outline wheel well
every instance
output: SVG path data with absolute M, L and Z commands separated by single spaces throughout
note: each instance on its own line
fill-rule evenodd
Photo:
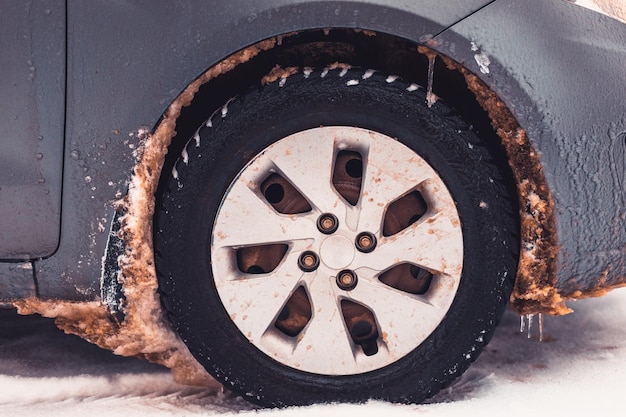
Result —
M 252 88 L 262 85 L 264 77 L 279 68 L 322 68 L 337 63 L 380 71 L 387 74 L 400 76 L 407 81 L 426 87 L 428 83 L 429 57 L 419 45 L 413 42 L 386 34 L 350 29 L 324 29 L 289 34 L 277 39 L 274 47 L 260 52 L 255 57 L 212 79 L 200 86 L 190 105 L 183 108 L 176 122 L 176 131 L 164 163 L 163 172 L 169 173 L 188 140 L 192 137 L 196 129 L 214 112 L 230 99 Z M 492 126 L 490 117 L 478 102 L 473 92 L 469 89 L 463 74 L 447 65 L 442 59 L 434 59 L 432 91 L 458 113 L 480 137 L 492 146 L 492 154 L 497 155 L 497 164 L 505 176 L 512 195 L 516 195 L 515 184 L 501 140 Z
M 543 172 L 539 157 L 512 113 L 497 95 L 474 74 L 460 64 L 423 45 L 387 34 L 351 29 L 320 29 L 287 34 L 268 39 L 237 52 L 209 69 L 197 79 L 173 102 L 150 139 L 157 147 L 137 167 L 145 167 L 145 172 L 134 171 L 140 183 L 145 175 L 152 185 L 145 190 L 151 195 L 161 196 L 166 176 L 159 177 L 160 167 L 169 175 L 183 149 L 198 127 L 212 114 L 232 98 L 271 79 L 284 78 L 299 70 L 322 68 L 336 64 L 375 70 L 402 77 L 406 81 L 429 88 L 462 118 L 487 145 L 510 193 L 512 205 L 519 207 L 519 215 L 514 220 L 519 224 L 521 247 L 518 271 L 511 300 L 511 307 L 520 314 L 548 313 L 558 315 L 570 312 L 556 287 L 556 262 L 558 250 L 554 202 Z M 429 74 L 433 75 L 433 82 L 429 85 Z

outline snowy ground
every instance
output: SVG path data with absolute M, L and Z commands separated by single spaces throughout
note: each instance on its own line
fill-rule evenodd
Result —
M 472 367 L 452 388 L 440 394 L 431 404 L 404 406 L 376 403 L 360 405 L 328 405 L 280 410 L 258 410 L 240 399 L 217 389 L 207 390 L 174 384 L 168 370 L 139 360 L 117 357 L 76 337 L 66 335 L 56 329 L 50 320 L 34 317 L 19 317 L 11 310 L 0 310 L 0 413 L 3 417 L 16 416 L 155 416 L 245 415 L 273 416 L 319 416 L 359 415 L 364 417 L 382 414 L 402 417 L 422 415 L 435 416 L 484 415 L 533 416 L 577 414 L 611 416 L 624 415 L 624 394 L 626 390 L 626 289 L 620 289 L 601 298 L 578 301 L 572 305 L 576 312 L 563 318 L 544 317 L 543 343 L 537 340 L 538 333 L 537 320 L 532 330 L 532 339 L 519 332 L 520 318 L 509 311 L 491 343 Z

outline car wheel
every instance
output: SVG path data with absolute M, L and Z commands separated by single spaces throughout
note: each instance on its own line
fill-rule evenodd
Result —
M 175 329 L 198 361 L 226 387 L 256 403 L 267 406 L 297 405 L 335 401 L 357 402 L 375 399 L 397 402 L 422 402 L 464 371 L 488 342 L 504 309 L 517 268 L 518 242 L 515 200 L 485 143 L 441 102 L 429 108 L 423 89 L 394 77 L 368 71 L 339 69 L 297 74 L 253 90 L 227 103 L 210 117 L 187 144 L 159 196 L 154 227 L 155 260 L 163 304 Z

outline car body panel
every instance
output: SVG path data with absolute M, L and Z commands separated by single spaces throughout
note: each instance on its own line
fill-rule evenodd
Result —
M 465 65 L 490 86 L 514 114 L 540 156 L 543 171 L 557 208 L 556 227 L 559 247 L 554 285 L 563 297 L 578 297 L 597 290 L 622 285 L 626 282 L 626 108 L 624 104 L 626 91 L 626 24 L 566 2 L 500 0 L 480 11 L 439 36 L 433 48 Z M 479 63 L 485 56 L 491 61 L 487 69 Z M 503 27 L 510 28 L 496 36 L 492 35 Z
M 81 301 L 100 299 L 101 280 L 116 273 L 102 266 L 115 264 L 115 257 L 106 254 L 115 212 L 115 202 L 126 195 L 145 132 L 149 132 L 180 93 L 209 68 L 241 49 L 271 37 L 310 29 L 350 28 L 388 34 L 424 44 L 473 71 L 514 113 L 538 153 L 556 205 L 558 260 L 551 285 L 568 295 L 621 284 L 625 281 L 623 212 L 624 192 L 624 113 L 619 104 L 611 107 L 607 103 L 622 103 L 624 81 L 624 24 L 560 0 L 522 3 L 507 0 L 462 2 L 408 1 L 236 1 L 224 3 L 193 1 L 182 4 L 135 1 L 118 2 L 100 1 L 89 2 L 67 1 L 67 108 L 64 156 L 62 227 L 59 246 L 54 255 L 35 262 L 36 285 L 39 297 Z M 522 20 L 531 30 L 516 30 Z M 600 158 L 582 158 L 589 154 L 604 155 Z M 590 82 L 595 71 L 603 71 Z
M 381 1 L 348 2 L 344 1 L 231 1 L 218 5 L 214 2 L 194 1 L 183 3 L 158 2 L 134 0 L 121 2 L 97 1 L 88 2 L 68 1 L 68 98 L 61 244 L 56 255 L 36 263 L 38 289 L 41 297 L 80 300 L 88 300 L 100 296 L 101 259 L 105 251 L 114 210 L 112 202 L 124 195 L 136 160 L 133 153 L 140 145 L 139 128 L 153 128 L 167 107 L 185 87 L 208 68 L 232 53 L 262 39 L 299 30 L 324 27 L 366 28 L 419 38 L 432 36 L 488 3 L 483 0 L 447 2 L 443 7 L 435 0 L 385 2 Z
M 0 259 L 9 260 L 35 259 L 51 255 L 56 250 L 60 236 L 62 158 L 64 134 L 65 78 L 65 2 L 61 0 L 49 0 L 33 2 L 21 2 L 3 1 L 0 7 L 0 66 L 2 73 L 0 80 L 0 125 L 3 129 L 0 138 L 0 214 Z
M 0 264 L 0 293 L 4 299 L 22 299 L 36 296 L 36 290 L 34 276 L 33 266 L 32 262 L 6 262 Z

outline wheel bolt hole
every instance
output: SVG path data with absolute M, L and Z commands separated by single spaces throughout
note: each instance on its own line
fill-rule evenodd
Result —
M 257 265 L 253 265 L 249 267 L 246 272 L 250 274 L 262 274 L 266 272 L 263 268 Z
M 354 206 L 357 204 L 361 196 L 362 180 L 364 168 L 361 154 L 351 150 L 340 150 L 336 156 L 334 168 L 333 167 L 332 183 L 336 191 L 350 204 Z
M 283 307 L 273 325 L 285 336 L 290 337 L 295 337 L 305 328 L 307 324 L 312 318 L 311 303 L 304 286 L 299 286 L 294 292 Z
M 357 276 L 353 271 L 345 270 L 340 272 L 337 276 L 336 281 L 339 288 L 346 291 L 353 290 L 356 286 L 358 281 Z
M 317 269 L 319 265 L 319 257 L 314 252 L 310 251 L 306 251 L 301 254 L 299 258 L 298 263 L 300 269 L 306 272 L 311 272 Z
M 378 346 L 376 340 L 377 339 L 371 339 L 366 341 L 361 344 L 361 347 L 363 351 L 366 356 L 372 356 L 378 353 Z
M 365 321 L 357 321 L 352 328 L 352 334 L 354 338 L 363 338 L 367 336 L 371 333 L 373 329 L 371 324 Z
M 285 306 L 281 311 L 277 319 L 283 321 L 288 319 L 290 315 L 290 310 L 288 306 Z
M 284 197 L 285 193 L 283 186 L 279 184 L 275 183 L 268 186 L 264 194 L 265 197 L 270 204 L 276 204 L 282 201 Z
M 372 233 L 368 232 L 362 232 L 356 237 L 355 244 L 358 250 L 365 253 L 369 253 L 375 249 L 377 243 L 376 238 Z
M 418 221 L 422 216 L 420 215 L 416 215 L 412 216 L 409 220 L 409 224 L 412 224 Z
M 326 213 L 321 215 L 318 219 L 317 226 L 320 231 L 325 234 L 332 234 L 337 230 L 338 226 L 338 221 L 337 217 L 330 213 Z
M 362 177 L 363 168 L 362 161 L 363 160 L 354 158 L 347 161 L 345 165 L 345 169 L 347 174 L 351 177 L 356 179 Z

